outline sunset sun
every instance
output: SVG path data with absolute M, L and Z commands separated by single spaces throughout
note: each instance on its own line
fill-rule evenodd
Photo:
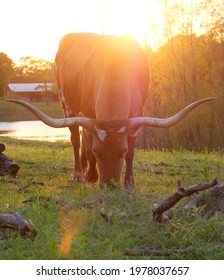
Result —
M 102 1 L 96 1 L 88 2 L 90 8 L 86 10 L 86 1 L 80 2 L 78 9 L 75 12 L 73 19 L 74 19 L 73 26 L 75 31 L 84 32 L 90 32 L 108 34 L 112 34 L 120 36 L 128 34 L 135 38 L 140 44 L 149 44 L 153 49 L 156 45 L 155 36 L 152 34 L 156 33 L 158 37 L 162 31 L 162 8 L 161 3 L 157 0 L 152 1 L 146 0 L 131 1 L 109 0 Z
M 103 32 L 110 34 L 122 35 L 127 34 L 132 36 L 141 43 L 146 44 L 152 44 L 154 48 L 155 43 L 150 37 L 150 33 L 154 32 L 156 29 L 161 29 L 162 13 L 161 7 L 158 1 L 150 1 L 140 0 L 138 1 L 130 1 L 127 5 L 127 1 L 112 1 L 107 5 L 106 5 L 99 10 L 99 14 L 102 26 Z
M 1 51 L 6 52 L 16 63 L 21 57 L 28 56 L 35 56 L 53 61 L 60 40 L 66 33 L 75 32 L 91 32 L 103 34 L 112 34 L 121 36 L 127 34 L 131 35 L 142 45 L 148 44 L 150 47 L 155 48 L 163 28 L 162 23 L 162 7 L 159 0 L 155 0 L 151 1 L 147 0 L 130 1 L 122 0 L 101 0 L 93 1 L 87 0 L 79 1 L 75 0 L 55 1 L 53 5 L 51 1 L 41 0 L 32 4 L 29 0 L 14 1 L 16 0 L 9 0 L 4 2 L 4 10 L 11 11 L 9 21 L 8 13 L 2 13 L 0 20 L 1 26 L 5 26 L 7 21 L 7 28 L 3 28 L 1 35 Z M 10 10 L 13 5 L 14 9 Z

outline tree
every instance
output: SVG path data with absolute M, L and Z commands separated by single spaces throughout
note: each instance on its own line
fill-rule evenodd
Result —
M 183 0 L 162 0 L 164 9 L 164 33 L 163 40 L 165 43 L 159 49 L 151 54 L 152 83 L 148 102 L 146 105 L 145 114 L 149 116 L 164 117 L 171 115 L 191 102 L 209 96 L 215 96 L 218 100 L 199 108 L 183 122 L 172 128 L 162 130 L 156 129 L 148 129 L 148 141 L 147 146 L 157 148 L 178 148 L 182 147 L 192 149 L 202 149 L 206 147 L 210 149 L 224 147 L 224 140 L 223 136 L 224 132 L 224 116 L 222 112 L 224 103 L 224 19 L 223 0 L 200 0 L 196 1 L 192 0 L 187 1 Z
M 39 88 L 43 89 L 43 93 L 47 102 L 48 105 L 49 103 L 49 91 L 52 93 L 57 94 L 57 90 L 56 92 L 55 89 L 51 89 L 50 90 L 46 83 L 50 83 L 54 82 L 53 65 L 53 63 L 47 60 L 42 60 L 37 58 L 37 57 L 30 56 L 28 57 L 22 57 L 20 60 L 20 65 L 15 68 L 15 72 L 13 78 L 10 80 L 15 83 L 42 83 L 45 85 L 43 86 L 39 86 L 35 89 L 39 89 Z
M 18 83 L 32 83 L 39 82 L 43 83 L 52 82 L 54 81 L 53 68 L 53 63 L 49 61 L 45 60 L 38 59 L 37 57 L 30 56 L 28 57 L 22 57 L 20 60 L 20 64 L 15 70 L 15 74 L 12 80 L 12 82 Z
M 191 149 L 202 149 L 206 147 L 210 149 L 224 147 L 224 141 L 223 137 L 224 131 L 224 124 L 223 107 L 224 105 L 222 75 L 223 64 L 222 55 L 222 44 L 216 40 L 204 35 L 199 37 L 191 35 L 179 35 L 174 37 L 156 52 L 151 56 L 152 74 L 152 83 L 150 91 L 149 101 L 146 105 L 145 112 L 146 116 L 162 117 L 166 117 L 173 114 L 188 104 L 198 99 L 210 96 L 215 96 L 217 100 L 199 108 L 187 118 L 189 119 L 172 128 L 162 130 L 160 129 L 148 129 L 148 146 L 156 148 L 178 148 L 183 147 Z M 194 58 L 192 56 L 192 44 L 197 47 L 194 51 Z M 191 79 L 193 74 L 195 75 L 195 80 Z M 197 90 L 195 92 L 195 83 L 196 83 Z M 193 58 L 194 64 L 191 62 Z
M 1 52 L 0 55 L 0 96 L 3 95 L 3 91 L 6 85 L 10 82 L 10 78 L 11 78 L 14 72 L 14 68 L 15 66 L 13 62 L 5 53 Z

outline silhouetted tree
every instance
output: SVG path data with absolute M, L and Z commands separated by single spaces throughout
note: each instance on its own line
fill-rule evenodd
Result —
M 6 86 L 9 82 L 14 72 L 14 68 L 15 66 L 13 62 L 5 53 L 1 52 L 0 55 L 0 96 L 3 95 L 3 91 Z
M 40 82 L 44 83 L 48 82 L 52 82 L 54 81 L 53 68 L 53 63 L 49 61 L 45 60 L 42 60 L 32 56 L 30 57 L 22 57 L 20 60 L 20 65 L 16 67 L 14 76 L 11 80 L 11 82 L 18 83 L 25 83 Z

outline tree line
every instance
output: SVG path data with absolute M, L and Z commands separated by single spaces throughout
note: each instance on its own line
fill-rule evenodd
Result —
M 0 52 L 0 96 L 3 96 L 4 92 L 4 88 L 6 87 L 8 83 L 54 83 L 53 63 L 47 60 L 43 60 L 36 57 L 29 56 L 27 57 L 21 57 L 19 65 L 15 64 L 12 59 L 9 58 L 7 54 Z M 56 95 L 56 88 L 55 93 Z
M 196 1 L 192 0 L 187 1 L 179 0 L 169 1 L 165 0 L 161 0 L 164 5 L 164 35 L 166 42 L 156 51 L 147 50 L 149 60 L 151 64 L 152 78 L 148 101 L 145 108 L 145 115 L 157 117 L 167 117 L 173 114 L 195 100 L 211 96 L 216 97 L 216 100 L 201 106 L 191 113 L 187 118 L 174 127 L 167 129 L 159 129 L 151 128 L 143 129 L 142 136 L 139 140 L 139 146 L 162 149 L 174 149 L 185 148 L 194 150 L 213 149 L 224 149 L 224 116 L 223 112 L 224 104 L 224 18 L 223 1 L 215 0 L 200 0 Z
M 172 38 L 156 52 L 149 53 L 152 73 L 149 95 L 145 108 L 145 115 L 152 117 L 169 117 L 190 103 L 199 99 L 212 96 L 216 98 L 216 100 L 203 105 L 194 110 L 188 117 L 174 127 L 166 129 L 147 128 L 143 129 L 142 136 L 139 140 L 139 145 L 144 148 L 173 149 L 183 148 L 201 150 L 205 148 L 212 149 L 224 148 L 224 116 L 223 112 L 224 104 L 224 44 L 207 36 L 184 35 L 179 35 Z

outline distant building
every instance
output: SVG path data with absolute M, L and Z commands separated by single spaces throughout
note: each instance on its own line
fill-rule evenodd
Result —
M 57 96 L 55 93 L 55 84 L 53 83 L 11 83 L 7 85 L 7 86 L 4 90 L 4 96 L 8 98 L 17 98 L 24 101 L 29 101 L 33 102 L 38 101 L 36 102 L 44 101 L 48 102 L 49 101 L 53 101 L 57 100 Z

